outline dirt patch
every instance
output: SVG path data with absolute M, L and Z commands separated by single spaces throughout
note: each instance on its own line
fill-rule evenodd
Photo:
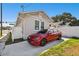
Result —
M 79 44 L 76 45 L 68 48 L 65 48 L 64 51 L 64 55 L 68 56 L 67 55 L 71 56 L 69 55 L 74 56 L 79 56 Z

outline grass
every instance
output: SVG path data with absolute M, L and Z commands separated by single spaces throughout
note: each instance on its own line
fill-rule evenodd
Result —
M 76 39 L 70 38 L 70 40 L 65 41 L 61 43 L 60 44 L 48 49 L 40 54 L 40 56 L 79 56 L 79 39 Z

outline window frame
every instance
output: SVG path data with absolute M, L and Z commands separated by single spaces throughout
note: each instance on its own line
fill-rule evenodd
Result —
M 41 22 L 41 30 L 44 30 L 44 22 Z
M 39 21 L 37 20 L 35 20 L 35 30 L 39 30 Z

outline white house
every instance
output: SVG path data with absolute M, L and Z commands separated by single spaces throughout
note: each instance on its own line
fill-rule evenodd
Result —
M 27 36 L 31 34 L 35 33 L 40 30 L 43 29 L 48 29 L 49 25 L 50 23 L 51 25 L 51 22 L 48 16 L 42 11 L 38 11 L 36 12 L 20 12 L 17 18 L 16 25 L 13 29 L 12 32 L 12 38 L 15 39 L 24 38 L 22 39 L 27 39 Z

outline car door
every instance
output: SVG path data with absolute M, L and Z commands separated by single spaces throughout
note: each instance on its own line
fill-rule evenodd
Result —
M 58 30 L 55 29 L 53 33 L 55 41 L 58 37 Z
M 54 35 L 54 31 L 52 29 L 51 33 L 49 30 L 47 37 L 48 42 L 49 41 L 54 40 L 55 36 Z

